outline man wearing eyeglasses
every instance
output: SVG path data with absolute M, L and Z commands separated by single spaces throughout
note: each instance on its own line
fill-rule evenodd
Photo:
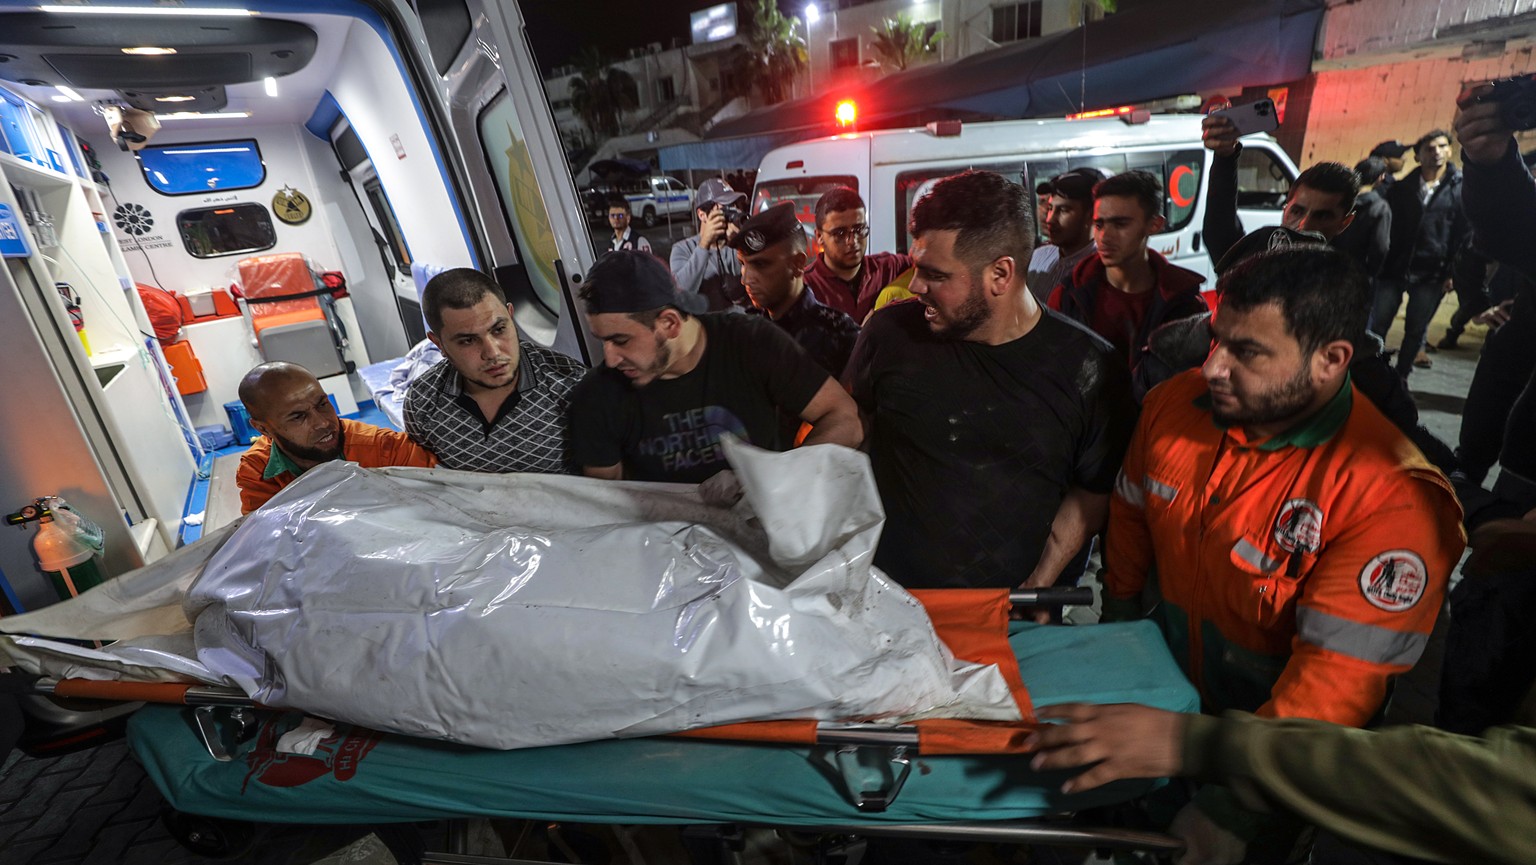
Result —
M 652 247 L 644 236 L 631 228 L 631 213 L 629 202 L 621 195 L 615 194 L 608 197 L 607 217 L 609 225 L 613 232 L 609 251 L 630 250 L 651 253 Z
M 892 283 L 912 265 L 911 256 L 886 252 L 869 255 L 866 250 L 870 229 L 865 203 L 853 188 L 836 187 L 823 194 L 815 204 L 816 238 L 822 250 L 805 274 L 805 283 L 823 304 L 848 314 L 856 322 L 864 322 L 873 310 L 880 291 Z

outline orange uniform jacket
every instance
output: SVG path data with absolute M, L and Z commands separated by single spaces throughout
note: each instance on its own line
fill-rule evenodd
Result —
M 1170 647 L 1204 698 L 1207 711 L 1245 710 L 1264 716 L 1307 717 L 1356 727 L 1366 724 L 1382 706 L 1390 678 L 1409 669 L 1420 657 L 1443 601 L 1448 578 L 1465 545 L 1459 504 L 1445 479 L 1404 436 L 1349 384 L 1317 415 L 1267 441 L 1249 441 L 1240 428 L 1222 429 L 1210 415 L 1208 391 L 1199 369 L 1174 378 L 1149 394 L 1113 496 L 1107 538 L 1105 588 L 1108 606 L 1133 599 L 1150 582 L 1161 599 L 1158 614 Z
M 348 419 L 342 418 L 344 444 L 342 458 L 366 468 L 397 466 L 431 467 L 436 465 L 435 457 L 403 433 Z M 236 479 L 241 496 L 242 514 L 250 513 L 263 505 L 280 490 L 297 479 L 293 471 L 282 471 L 270 477 L 265 476 L 272 454 L 272 443 L 266 436 L 261 436 L 242 456 Z

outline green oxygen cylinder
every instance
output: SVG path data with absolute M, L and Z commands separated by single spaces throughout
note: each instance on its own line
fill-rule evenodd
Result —
M 74 597 L 104 582 L 101 559 L 105 536 L 98 525 L 69 507 L 63 500 L 56 497 L 46 497 L 38 502 L 44 506 L 32 545 L 40 567 L 62 599 Z

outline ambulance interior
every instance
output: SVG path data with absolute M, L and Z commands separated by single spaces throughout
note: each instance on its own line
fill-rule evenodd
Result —
M 400 420 L 390 373 L 425 336 L 418 291 L 440 269 L 471 265 L 495 274 L 513 303 L 524 336 L 586 361 L 579 326 L 565 318 L 569 277 L 582 269 L 572 226 L 582 226 L 572 189 L 548 189 L 565 165 L 558 147 L 541 149 L 548 109 L 525 130 L 534 94 L 506 84 L 520 79 L 516 63 L 494 50 L 483 10 L 454 1 L 373 6 L 346 0 L 109 7 L 24 5 L 0 0 L 0 175 L 0 237 L 6 265 L 0 279 L 0 327 L 8 370 L 0 379 L 0 507 L 9 512 L 43 495 L 60 495 L 106 529 L 105 571 L 117 574 L 158 556 L 239 513 L 215 505 L 220 484 L 233 488 L 234 459 L 213 468 L 219 426 L 244 440 L 236 389 L 242 374 L 265 360 L 290 360 L 314 371 L 345 417 L 374 406 L 369 421 Z M 28 530 L 0 532 L 0 574 L 6 611 L 35 608 L 54 599 L 28 548 Z M 217 472 L 201 510 L 188 492 Z M 556 223 L 557 205 L 569 197 L 574 217 Z

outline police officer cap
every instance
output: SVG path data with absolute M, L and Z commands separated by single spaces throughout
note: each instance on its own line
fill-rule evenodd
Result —
M 1218 275 L 1223 274 L 1234 265 L 1251 256 L 1268 250 L 1298 247 L 1327 247 L 1327 242 L 1323 235 L 1315 232 L 1299 231 L 1281 226 L 1269 226 L 1246 234 L 1224 254 L 1214 267 Z
M 775 205 L 753 216 L 744 223 L 738 233 L 727 242 L 727 246 L 748 253 L 755 253 L 792 237 L 793 233 L 804 231 L 795 215 L 795 206 L 792 202 L 786 201 Z

